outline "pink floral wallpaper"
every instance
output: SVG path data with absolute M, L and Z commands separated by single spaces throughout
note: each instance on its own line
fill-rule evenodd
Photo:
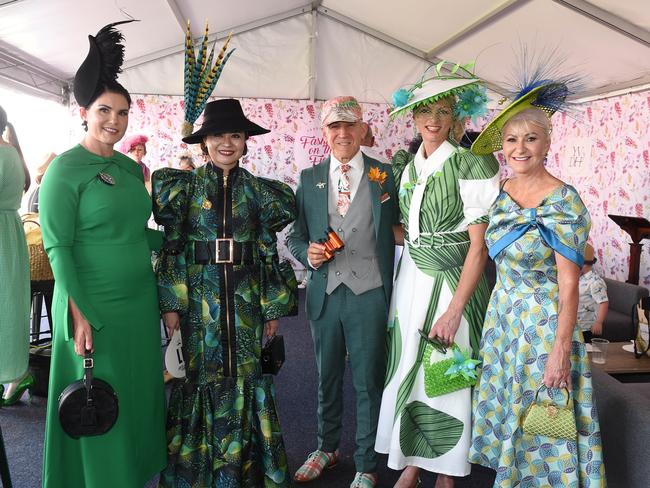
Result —
M 650 91 L 592 102 L 581 106 L 578 120 L 560 114 L 553 117 L 553 141 L 547 166 L 553 174 L 576 187 L 588 207 L 593 221 L 591 239 L 599 258 L 595 268 L 601 275 L 623 281 L 627 280 L 630 237 L 608 218 L 607 214 L 641 216 L 650 219 L 650 138 L 647 128 L 650 124 Z M 241 164 L 255 174 L 280 179 L 295 188 L 301 169 L 320 161 L 329 151 L 319 128 L 320 102 L 261 99 L 244 99 L 242 104 L 247 115 L 257 123 L 272 130 L 269 134 L 249 139 L 249 153 Z M 189 149 L 196 154 L 195 160 L 201 160 L 198 146 L 188 147 L 181 142 L 180 127 L 183 117 L 182 98 L 171 96 L 135 96 L 128 133 L 142 133 L 151 137 L 145 162 L 153 169 L 165 166 L 176 166 L 179 154 Z M 405 148 L 415 133 L 411 118 L 389 119 L 387 106 L 382 104 L 363 104 L 365 120 L 372 125 L 376 138 L 376 151 L 390 159 L 398 149 Z M 650 242 L 646 239 L 641 260 L 640 283 L 650 288 Z M 281 243 L 280 250 L 283 257 L 291 259 L 288 250 Z
M 551 153 L 548 162 L 548 169 L 558 177 L 571 184 L 578 190 L 592 217 L 591 241 L 597 253 L 598 261 L 594 268 L 603 276 L 623 281 L 628 279 L 629 245 L 631 238 L 606 216 L 610 214 L 650 218 L 650 136 L 648 130 L 650 123 L 650 91 L 591 102 L 582 106 L 577 120 L 561 115 L 554 116 Z M 650 240 L 644 240 L 639 277 L 639 284 L 650 288 Z

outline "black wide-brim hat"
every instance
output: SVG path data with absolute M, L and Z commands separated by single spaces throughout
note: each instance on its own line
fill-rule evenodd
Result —
M 256 124 L 247 118 L 244 113 L 239 100 L 233 99 L 223 99 L 207 103 L 204 110 L 203 121 L 200 129 L 181 140 L 188 144 L 196 144 L 202 142 L 204 137 L 210 135 L 220 134 L 228 132 L 245 132 L 248 137 L 269 133 L 271 131 Z

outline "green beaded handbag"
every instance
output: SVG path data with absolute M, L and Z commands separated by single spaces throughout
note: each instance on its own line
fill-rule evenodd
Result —
M 454 343 L 449 349 L 436 340 L 427 336 L 421 329 L 420 334 L 426 342 L 422 361 L 424 372 L 424 387 L 426 396 L 431 398 L 474 386 L 477 380 L 476 367 L 479 361 L 472 359 L 469 352 L 462 352 L 458 345 Z M 447 356 L 452 356 L 439 361 L 431 362 L 431 355 L 434 349 Z
M 574 410 L 573 405 L 573 400 L 568 389 L 564 388 L 567 396 L 566 404 L 562 406 L 549 399 L 541 402 L 538 401 L 538 396 L 541 389 L 546 388 L 543 384 L 537 391 L 533 402 L 528 408 L 523 418 L 522 426 L 524 433 L 559 439 L 576 440 L 577 434 Z

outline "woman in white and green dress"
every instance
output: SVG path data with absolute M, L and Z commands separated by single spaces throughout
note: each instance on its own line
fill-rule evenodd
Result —
M 429 396 L 425 383 L 425 372 L 431 364 L 454 355 L 449 349 L 446 356 L 431 347 L 420 332 L 450 347 L 454 342 L 469 357 L 477 357 L 482 324 L 489 294 L 483 271 L 487 256 L 484 239 L 488 210 L 498 193 L 498 162 L 491 156 L 476 156 L 451 142 L 454 130 L 462 127 L 464 116 L 475 115 L 477 110 L 462 100 L 485 102 L 485 92 L 470 73 L 468 77 L 434 77 L 404 92 L 403 104 L 393 111 L 395 115 L 412 109 L 415 125 L 424 140 L 416 155 L 398 152 L 392 162 L 400 191 L 400 208 L 404 234 L 404 250 L 397 270 L 388 323 L 390 340 L 386 384 L 381 406 L 376 445 L 377 452 L 389 453 L 388 466 L 393 469 L 405 469 L 395 487 L 417 487 L 420 468 L 438 474 L 436 487 L 453 486 L 453 476 L 467 476 L 471 471 L 467 460 L 471 429 L 471 394 L 470 387 L 438 396 Z

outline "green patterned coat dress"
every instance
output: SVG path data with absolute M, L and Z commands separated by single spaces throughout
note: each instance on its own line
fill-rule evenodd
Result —
M 401 470 L 407 465 L 419 466 L 429 471 L 457 476 L 469 475 L 470 468 L 467 458 L 471 428 L 471 397 L 469 388 L 439 396 L 432 396 L 426 386 L 427 376 L 431 364 L 449 358 L 426 346 L 418 331 L 428 333 L 439 316 L 445 312 L 457 287 L 470 244 L 468 225 L 487 222 L 488 209 L 498 194 L 498 163 L 493 156 L 481 157 L 445 141 L 435 152 L 425 159 L 421 147 L 415 156 L 400 151 L 394 159 L 393 164 L 400 190 L 400 212 L 405 231 L 405 245 L 396 275 L 389 315 L 390 348 L 385 389 L 383 394 L 376 445 L 376 451 L 389 454 L 388 467 Z M 455 340 L 463 351 L 476 356 L 489 293 L 485 279 L 481 280 L 465 308 Z
M 590 365 L 579 327 L 574 329 L 570 361 L 571 370 L 573 406 L 578 434 L 575 440 L 558 439 L 525 433 L 521 428 L 524 415 L 542 384 L 545 364 L 553 346 L 558 322 L 559 289 L 555 254 L 559 254 L 581 266 L 591 223 L 589 214 L 575 189 L 565 183 L 548 194 L 536 208 L 522 208 L 503 190 L 490 212 L 490 221 L 486 234 L 486 242 L 497 269 L 497 281 L 489 303 L 481 346 L 482 372 L 474 393 L 474 422 L 470 460 L 496 470 L 495 487 L 604 487 L 605 481 L 602 446 L 598 418 L 593 398 Z M 542 391 L 539 400 L 547 400 L 548 393 L 561 405 L 567 397 L 556 390 Z
M 169 169 L 157 170 L 153 176 L 154 213 L 157 222 L 165 227 L 165 242 L 158 266 L 158 279 L 161 310 L 180 312 L 186 378 L 175 383 L 170 400 L 167 425 L 169 465 L 162 474 L 160 484 L 164 487 L 289 487 L 286 456 L 276 410 L 273 378 L 261 374 L 260 355 L 265 321 L 295 313 L 297 309 L 297 284 L 291 266 L 279 262 L 276 245 L 276 234 L 295 219 L 296 211 L 293 191 L 285 184 L 257 177 L 237 166 L 225 177 L 222 170 L 209 163 L 191 172 Z M 228 257 L 229 238 L 233 238 L 235 263 L 214 263 L 214 250 L 210 243 L 222 238 L 220 260 Z M 206 245 L 210 250 L 212 257 L 205 255 Z

